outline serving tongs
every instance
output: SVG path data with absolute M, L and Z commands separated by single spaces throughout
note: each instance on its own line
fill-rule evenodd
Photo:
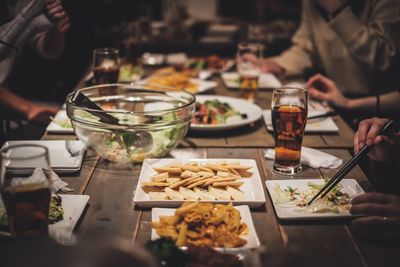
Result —
M 82 93 L 80 91 L 76 91 L 71 100 L 74 104 L 79 106 L 88 108 L 87 112 L 91 113 L 97 117 L 99 117 L 100 121 L 101 122 L 109 124 L 119 124 L 119 120 L 113 116 L 108 114 L 104 112 L 104 110 L 95 103 L 92 101 Z M 95 111 L 98 110 L 100 111 Z
M 140 147 L 147 151 L 151 150 L 153 146 L 153 141 L 152 136 L 148 132 L 142 131 L 122 131 L 121 138 L 117 139 L 120 144 L 121 145 L 126 148 L 128 152 L 136 148 Z M 117 118 L 111 115 L 104 112 L 104 110 L 82 93 L 78 91 L 76 91 L 71 100 L 74 104 L 79 106 L 88 108 L 87 112 L 88 112 L 100 118 L 100 122 L 110 124 L 118 125 L 122 125 Z
M 360 150 L 326 183 L 320 190 L 306 205 L 309 205 L 316 199 L 320 196 L 320 198 L 323 198 L 351 171 L 357 163 L 369 153 L 373 146 L 364 145 Z M 396 125 L 395 120 L 390 120 L 379 133 L 378 135 L 387 135 L 396 128 L 394 125 Z

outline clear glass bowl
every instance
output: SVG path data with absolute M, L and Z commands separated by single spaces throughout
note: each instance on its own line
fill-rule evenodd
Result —
M 79 139 L 88 147 L 92 148 L 103 157 L 109 160 L 122 163 L 141 162 L 146 158 L 163 157 L 171 151 L 185 137 L 195 110 L 195 96 L 187 92 L 182 91 L 176 92 L 165 92 L 146 90 L 140 85 L 112 84 L 105 84 L 80 89 L 78 90 L 104 110 L 102 111 L 95 110 L 74 104 L 72 100 L 75 92 L 70 93 L 66 98 L 67 114 L 71 121 L 75 132 Z M 102 119 L 104 114 L 114 116 L 119 121 L 111 123 Z

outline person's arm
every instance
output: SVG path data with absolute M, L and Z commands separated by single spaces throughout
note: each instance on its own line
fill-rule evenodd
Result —
M 342 41 L 349 51 L 349 55 L 355 58 L 364 64 L 366 68 L 372 71 L 383 71 L 388 69 L 396 58 L 399 52 L 400 42 L 400 9 L 398 0 L 375 0 L 373 1 L 366 1 L 367 8 L 371 8 L 369 23 L 364 23 L 353 13 L 352 9 L 348 6 L 329 22 L 331 28 Z M 320 4 L 332 2 L 330 0 L 314 0 Z
M 36 46 L 41 55 L 46 58 L 56 58 L 60 56 L 64 50 L 65 44 L 65 32 L 70 28 L 70 24 L 69 17 L 59 0 L 53 1 L 45 0 L 45 12 L 48 18 L 55 23 L 55 27 L 37 36 Z
M 317 74 L 309 79 L 307 83 L 308 91 L 309 95 L 313 98 L 322 101 L 326 101 L 331 105 L 337 108 L 366 114 L 383 115 L 391 116 L 400 114 L 400 91 L 395 91 L 377 96 L 373 96 L 361 98 L 353 99 L 346 98 L 337 87 L 333 81 L 319 74 Z
M 347 109 L 350 110 L 355 111 L 359 113 L 370 113 L 372 112 L 379 115 L 381 114 L 389 116 L 392 115 L 400 114 L 400 91 L 394 91 L 386 94 L 381 95 L 362 98 L 352 99 L 348 99 L 347 105 Z M 378 110 L 378 104 L 380 110 Z M 379 100 L 376 98 L 379 97 Z M 379 101 L 379 104 L 376 103 Z
M 316 56 L 315 48 L 311 37 L 309 16 L 307 12 L 310 8 L 310 1 L 303 1 L 301 23 L 299 28 L 294 35 L 292 39 L 293 44 L 288 50 L 284 52 L 280 55 L 276 57 L 268 58 L 264 63 L 263 69 L 267 72 L 271 69 L 276 70 L 271 72 L 278 75 L 283 74 L 287 76 L 302 76 L 306 70 L 310 69 L 314 66 L 313 61 Z M 275 73 L 279 71 L 281 73 Z
M 0 105 L 3 105 L 10 109 L 15 111 L 21 115 L 25 120 L 32 121 L 40 123 L 48 123 L 50 120 L 50 116 L 52 116 L 58 111 L 58 107 L 43 105 L 36 104 L 20 97 L 10 91 L 4 87 L 0 85 Z

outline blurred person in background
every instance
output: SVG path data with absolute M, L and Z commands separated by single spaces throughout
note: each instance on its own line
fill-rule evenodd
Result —
M 363 216 L 357 218 L 352 221 L 352 226 L 356 233 L 365 238 L 378 241 L 385 241 L 400 242 L 400 170 L 398 162 L 400 154 L 400 132 L 398 131 L 386 136 L 378 135 L 379 132 L 386 124 L 389 120 L 375 117 L 361 122 L 354 138 L 354 148 L 355 152 L 359 151 L 364 145 L 373 146 L 372 150 L 369 154 L 371 168 L 370 181 L 376 192 L 365 193 L 357 196 L 352 200 L 352 205 L 350 212 L 354 214 L 362 214 Z
M 69 29 L 70 25 L 69 18 L 59 0 L 34 0 L 30 1 L 2 1 L 3 5 L 2 7 L 3 12 L 1 21 L 7 21 L 10 17 L 14 19 L 0 26 L 0 35 L 2 40 L 18 49 L 23 49 L 24 45 L 31 45 L 44 57 L 48 59 L 54 59 L 60 56 L 64 49 L 64 33 Z M 14 93 L 8 89 L 7 78 L 11 71 L 17 56 L 15 51 L 8 49 L 8 53 L 0 62 L 0 104 L 8 114 L 2 115 L 3 118 L 15 118 L 15 112 L 19 115 L 17 117 L 30 121 L 44 124 L 49 122 L 49 117 L 57 113 L 58 107 L 52 105 L 36 103 L 23 98 Z
M 283 77 L 298 76 L 304 77 L 311 73 L 321 73 L 334 80 L 342 93 L 358 97 L 368 95 L 388 92 L 400 88 L 400 78 L 398 71 L 400 64 L 399 56 L 400 40 L 400 1 L 396 0 L 303 0 L 302 15 L 300 26 L 292 39 L 292 46 L 277 57 L 267 58 L 263 64 L 263 70 Z

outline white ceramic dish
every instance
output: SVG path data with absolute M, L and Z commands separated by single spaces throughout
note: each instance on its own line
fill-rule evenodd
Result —
M 48 126 L 46 130 L 49 134 L 50 133 L 67 134 L 74 133 L 74 131 L 70 122 L 68 127 L 63 126 L 61 126 L 71 121 L 68 119 L 65 109 L 62 109 L 57 112 L 53 119 Z
M 80 218 L 90 197 L 91 196 L 85 195 L 74 195 L 60 194 L 62 201 L 62 205 L 64 212 L 63 216 L 63 220 L 57 222 L 53 224 L 49 224 L 49 232 L 50 236 L 56 236 L 60 234 L 68 234 L 72 233 L 72 232 Z M 0 197 L 0 217 L 4 215 L 5 209 L 2 201 Z
M 307 122 L 305 130 L 306 133 L 335 133 L 339 131 L 338 127 L 331 117 L 323 117 L 325 118 L 320 118 L 314 119 L 307 121 Z M 271 116 L 271 110 L 263 110 L 262 114 L 263 114 L 264 121 L 267 127 L 268 131 L 273 131 L 273 128 Z M 327 113 L 327 111 L 321 110 L 319 111 L 309 111 L 308 117 L 309 116 L 314 116 Z
M 59 174 L 62 173 L 73 173 L 79 171 L 81 167 L 84 155 L 84 145 L 80 141 L 76 140 L 71 141 L 61 140 L 48 140 L 44 141 L 40 140 L 23 140 L 19 141 L 7 141 L 3 147 L 7 145 L 15 145 L 30 144 L 43 145 L 49 149 L 50 163 L 54 171 Z M 34 159 L 33 161 L 27 162 L 25 166 L 17 166 L 9 165 L 10 168 L 18 170 L 18 169 L 35 168 L 37 165 Z
M 282 189 L 288 186 L 295 188 L 299 188 L 300 190 L 304 190 L 308 188 L 307 183 L 312 182 L 320 184 L 325 182 L 321 179 L 294 179 L 290 180 L 270 180 L 265 182 L 267 187 L 268 192 L 271 197 L 277 217 L 282 220 L 302 220 L 329 219 L 348 218 L 353 217 L 348 211 L 340 210 L 340 213 L 307 213 L 303 211 L 299 211 L 299 208 L 295 206 L 289 206 L 281 205 L 277 203 L 274 197 L 274 189 L 278 184 Z M 343 179 L 340 183 L 342 187 L 341 191 L 349 194 L 350 198 L 360 194 L 364 193 L 364 191 L 357 182 L 356 180 L 352 179 Z
M 200 95 L 196 97 L 196 101 L 202 103 L 208 100 L 214 100 L 216 99 L 222 102 L 228 103 L 232 107 L 241 113 L 247 114 L 247 119 L 240 119 L 228 122 L 224 124 L 213 125 L 191 124 L 189 128 L 193 130 L 210 131 L 216 131 L 227 130 L 243 126 L 256 121 L 262 116 L 262 111 L 260 107 L 243 99 L 222 96 L 208 95 Z
M 62 206 L 64 210 L 63 220 L 49 225 L 49 231 L 50 235 L 51 235 L 58 231 L 65 231 L 71 233 L 75 227 L 84 210 L 87 203 L 90 197 L 89 195 L 75 195 L 59 194 L 62 198 Z
M 282 85 L 282 84 L 278 78 L 274 75 L 270 73 L 262 73 L 259 78 L 259 88 L 266 89 L 272 89 L 283 86 Z M 236 72 L 228 72 L 224 73 L 221 73 L 221 77 L 226 87 L 232 89 L 239 89 L 239 74 Z
M 244 183 L 240 188 L 245 194 L 245 199 L 241 201 L 224 201 L 220 200 L 208 201 L 203 202 L 222 203 L 227 203 L 231 202 L 235 205 L 248 205 L 253 208 L 261 206 L 265 203 L 265 196 L 261 180 L 255 160 L 247 159 L 197 159 L 181 160 L 166 158 L 163 159 L 146 159 L 144 160 L 139 178 L 137 187 L 134 193 L 134 203 L 139 206 L 147 208 L 158 207 L 179 207 L 183 201 L 175 200 L 154 200 L 142 189 L 141 184 L 143 182 L 149 182 L 151 177 L 157 173 L 153 168 L 155 167 L 159 167 L 174 163 L 183 164 L 190 162 L 197 162 L 200 164 L 213 163 L 224 160 L 228 162 L 238 162 L 242 165 L 250 166 L 252 167 L 249 171 L 254 174 L 250 177 L 241 179 Z
M 235 208 L 239 210 L 241 216 L 241 220 L 248 225 L 249 229 L 249 234 L 241 236 L 248 242 L 245 246 L 238 248 L 225 249 L 223 248 L 216 248 L 217 250 L 228 251 L 246 249 L 252 249 L 260 247 L 260 242 L 256 233 L 249 207 L 246 204 L 241 206 L 235 206 Z M 156 208 L 152 208 L 152 221 L 159 221 L 159 216 L 165 216 L 174 215 L 176 209 Z M 151 234 L 151 239 L 154 240 L 160 238 L 153 228 Z

